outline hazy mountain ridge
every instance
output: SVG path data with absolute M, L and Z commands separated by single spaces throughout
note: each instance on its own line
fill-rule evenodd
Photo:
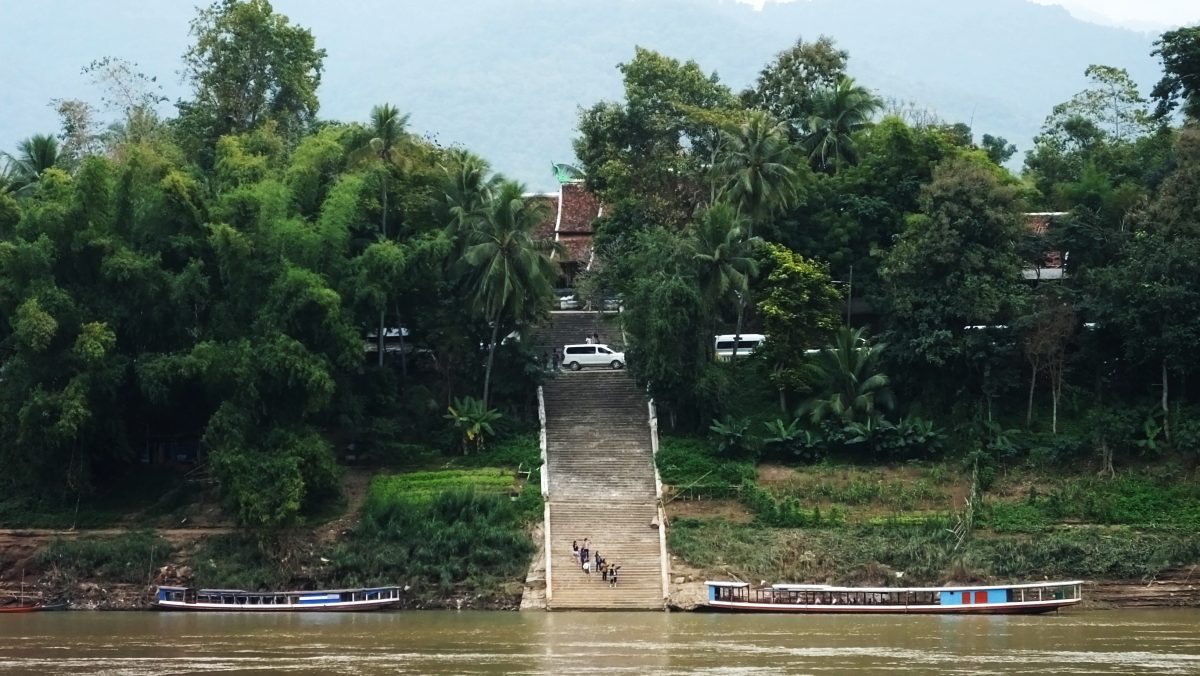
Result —
M 1147 92 L 1159 76 L 1158 66 L 1149 54 L 1154 36 L 1080 21 L 1061 7 L 1037 5 L 1021 0 L 832 0 L 768 5 L 762 10 L 719 0 L 591 0 L 472 0 L 442 3 L 407 3 L 400 9 L 385 0 L 363 0 L 352 4 L 302 0 L 275 0 L 276 9 L 311 29 L 329 53 L 321 89 L 322 117 L 362 121 L 372 105 L 388 101 L 411 113 L 412 130 L 435 136 L 441 143 L 460 143 L 490 159 L 496 168 L 541 190 L 553 187 L 550 162 L 569 161 L 579 106 L 622 96 L 617 64 L 631 58 L 635 44 L 696 61 L 736 90 L 747 86 L 767 60 L 802 36 L 808 40 L 827 33 L 851 53 L 850 72 L 885 97 L 909 100 L 938 111 L 945 120 L 971 122 L 976 132 L 1004 135 L 1025 151 L 1053 104 L 1066 100 L 1085 85 L 1083 70 L 1091 62 L 1126 67 Z M 119 12 L 106 11 L 104 2 L 15 6 L 12 30 L 30 34 L 47 13 L 63 25 L 54 49 L 36 56 L 12 55 L 18 71 L 0 76 L 19 103 L 0 120 L 0 145 L 11 148 L 19 138 L 54 127 L 53 114 L 45 105 L 49 98 L 79 96 L 88 91 L 77 69 L 96 57 L 111 54 L 136 60 L 163 80 L 171 97 L 184 93 L 175 76 L 186 41 L 188 10 L 144 2 L 141 12 L 126 6 Z M 110 30 L 95 30 L 101 17 L 119 23 Z M 11 39 L 0 57 L 19 50 Z

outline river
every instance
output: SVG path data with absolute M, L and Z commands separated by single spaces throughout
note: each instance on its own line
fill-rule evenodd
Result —
M 427 611 L 350 614 L 207 614 L 136 612 L 71 612 L 0 616 L 0 674 L 124 674 L 147 675 L 279 671 L 297 674 L 616 674 L 937 673 L 959 674 L 1060 673 L 1200 674 L 1200 610 L 1077 610 L 1062 614 L 1030 617 L 830 616 L 767 616 L 682 613 L 525 613 Z

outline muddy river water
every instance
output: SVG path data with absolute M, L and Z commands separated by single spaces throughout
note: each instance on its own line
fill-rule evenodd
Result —
M 0 674 L 175 674 L 277 672 L 300 674 L 765 674 L 788 673 L 868 674 L 883 673 L 1012 674 L 1077 673 L 1200 674 L 1200 610 L 1078 610 L 1038 617 L 818 616 L 767 616 L 682 613 L 406 612 L 266 615 L 133 612 L 71 612 L 0 616 Z

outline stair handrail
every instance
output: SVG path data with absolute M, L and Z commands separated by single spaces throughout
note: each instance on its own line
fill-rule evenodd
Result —
M 552 600 L 553 593 L 552 582 L 552 557 L 553 559 L 550 513 L 548 466 L 547 461 L 547 435 L 544 390 L 540 384 L 537 388 L 538 410 L 540 426 L 539 442 L 542 465 L 540 475 L 541 492 L 544 503 L 544 524 L 543 531 L 544 539 L 545 583 L 545 599 L 548 606 Z

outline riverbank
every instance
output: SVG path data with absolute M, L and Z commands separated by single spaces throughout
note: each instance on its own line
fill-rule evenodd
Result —
M 667 484 L 673 609 L 688 610 L 703 600 L 705 578 L 900 586 L 984 583 L 1050 579 L 1085 579 L 1086 608 L 1200 606 L 1200 539 L 1189 521 L 1197 513 L 1195 491 L 1187 481 L 1164 482 L 1142 472 L 1104 481 L 1026 471 L 1005 473 L 977 494 L 969 515 L 962 509 L 972 486 L 945 465 L 854 466 L 829 464 L 793 467 L 765 464 L 740 474 L 741 483 L 709 484 L 706 490 L 719 498 Z M 182 512 L 188 527 L 156 528 L 134 513 L 123 519 L 129 525 L 92 529 L 0 529 L 0 595 L 34 591 L 53 598 L 67 598 L 80 609 L 130 610 L 151 608 L 156 584 L 262 589 L 352 587 L 383 583 L 409 586 L 400 608 L 506 610 L 536 608 L 545 583 L 537 571 L 541 506 L 536 473 L 523 475 L 514 468 L 482 466 L 501 458 L 484 456 L 467 461 L 473 467 L 424 466 L 408 470 L 353 469 L 345 473 L 342 499 L 314 522 L 268 535 L 239 530 L 221 519 L 219 508 L 202 495 Z M 663 474 L 678 479 L 677 468 Z
M 1040 466 L 1027 462 L 989 473 L 966 471 L 956 461 L 874 464 L 828 461 L 812 464 L 763 464 L 723 457 L 704 439 L 663 437 L 658 463 L 665 485 L 672 566 L 672 607 L 688 610 L 704 599 L 704 579 L 741 580 L 753 583 L 798 582 L 855 586 L 932 586 L 1068 579 L 1085 579 L 1084 595 L 1089 607 L 1127 607 L 1200 606 L 1200 491 L 1192 469 L 1167 463 L 1122 468 L 1116 477 L 1099 477 L 1082 467 Z
M 168 516 L 144 507 L 106 511 L 102 522 L 83 506 L 81 522 L 103 526 L 96 528 L 0 528 L 0 595 L 37 592 L 47 598 L 69 599 L 75 609 L 130 610 L 152 608 L 156 585 L 254 589 L 306 589 L 396 585 L 405 589 L 400 608 L 514 610 L 520 607 L 535 540 L 530 531 L 539 525 L 542 512 L 538 473 L 521 470 L 532 466 L 538 455 L 535 436 L 518 434 L 474 456 L 448 456 L 432 451 L 408 454 L 413 463 L 406 467 L 344 469 L 340 494 L 302 523 L 283 529 L 260 531 L 238 528 L 226 520 L 213 490 L 191 490 L 189 502 L 174 507 Z M 53 513 L 47 510 L 7 510 L 5 523 L 74 523 L 76 510 Z M 163 523 L 181 523 L 188 527 L 161 527 Z

